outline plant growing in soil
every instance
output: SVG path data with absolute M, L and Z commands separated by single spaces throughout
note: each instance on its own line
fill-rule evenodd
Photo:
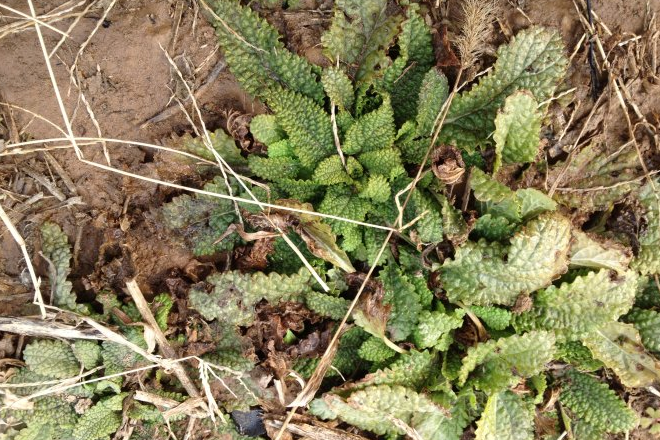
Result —
M 229 67 L 246 91 L 266 104 L 272 112 L 254 117 L 249 128 L 254 139 L 265 146 L 266 154 L 243 154 L 223 131 L 214 133 L 211 147 L 229 163 L 269 186 L 243 185 L 217 177 L 204 187 L 211 194 L 245 196 L 246 188 L 286 209 L 261 210 L 212 195 L 178 196 L 160 212 L 166 226 L 181 233 L 198 256 L 231 252 L 246 261 L 240 267 L 212 274 L 190 288 L 184 301 L 176 302 L 168 295 L 158 296 L 151 306 L 159 326 L 166 331 L 171 310 L 186 305 L 200 313 L 170 335 L 171 346 L 190 348 L 204 334 L 210 347 L 200 359 L 232 370 L 222 378 L 233 392 L 214 391 L 219 414 L 248 409 L 266 401 L 269 413 L 281 412 L 290 371 L 305 379 L 311 377 L 337 324 L 348 312 L 361 284 L 365 286 L 316 398 L 304 410 L 311 416 L 335 423 L 318 425 L 335 434 L 349 426 L 386 438 L 459 439 L 472 430 L 477 439 L 559 438 L 565 430 L 578 439 L 596 439 L 633 430 L 639 421 L 619 390 L 650 386 L 660 378 L 657 358 L 660 303 L 653 277 L 660 273 L 658 180 L 620 186 L 594 203 L 608 206 L 626 196 L 636 200 L 646 224 L 634 255 L 623 236 L 588 233 L 569 215 L 577 200 L 551 196 L 524 183 L 534 181 L 524 176 L 540 168 L 551 174 L 560 167 L 582 187 L 602 184 L 610 162 L 628 158 L 611 156 L 597 164 L 577 155 L 578 168 L 540 161 L 541 130 L 547 110 L 567 65 L 560 38 L 552 31 L 532 26 L 499 47 L 493 68 L 460 93 L 436 65 L 431 29 L 424 20 L 422 6 L 410 1 L 393 6 L 384 0 L 338 0 L 332 24 L 321 40 L 329 65 L 320 68 L 286 49 L 275 29 L 251 9 L 231 0 L 214 0 L 209 18 L 214 23 Z M 34 407 L 6 414 L 23 424 L 15 438 L 104 438 L 119 427 L 122 414 L 139 426 L 138 438 L 154 437 L 164 422 L 160 407 L 127 398 L 134 384 L 106 378 L 93 386 L 69 389 L 66 396 L 38 398 Z M 139 367 L 145 359 L 115 342 L 73 344 L 36 339 L 24 351 L 26 366 L 10 379 L 16 383 L 68 378 L 83 372 L 101 376 Z M 135 304 L 121 304 L 112 294 L 99 296 L 103 313 L 78 305 L 66 280 L 70 253 L 58 227 L 44 225 L 44 254 L 51 263 L 52 296 L 55 305 L 116 324 L 125 338 L 146 350 L 149 341 L 129 323 L 142 320 Z M 183 385 L 159 372 L 148 379 L 149 389 L 171 403 L 183 400 Z M 317 281 L 284 241 L 283 233 L 299 246 L 324 285 Z M 277 377 L 279 389 L 254 379 L 265 366 Z M 384 253 L 378 254 L 387 233 L 363 222 L 397 229 Z M 215 429 L 240 439 L 241 423 Z M 187 140 L 186 149 L 209 155 L 197 140 Z M 614 387 L 598 373 L 611 370 L 621 386 Z M 42 414 L 62 414 L 60 425 Z M 90 432 L 90 421 L 103 419 L 103 423 Z M 374 278 L 365 282 L 367 269 L 374 268 Z M 92 408 L 77 412 L 82 399 Z M 313 211 L 334 216 L 328 220 L 315 216 Z

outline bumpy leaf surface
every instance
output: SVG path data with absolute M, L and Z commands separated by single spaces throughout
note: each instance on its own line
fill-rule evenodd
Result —
M 660 274 L 660 179 L 657 179 L 652 182 L 645 184 L 640 193 L 639 200 L 646 210 L 645 216 L 647 224 L 645 232 L 639 237 L 640 249 L 638 256 L 633 262 L 633 266 L 643 274 Z
M 515 317 L 514 322 L 516 328 L 520 330 L 535 329 L 553 330 L 560 340 L 576 340 L 607 323 L 615 320 L 632 308 L 637 282 L 637 276 L 632 270 L 625 273 L 620 277 L 613 277 L 609 270 L 602 269 L 597 272 L 590 272 L 583 276 L 578 276 L 572 283 L 563 283 L 560 287 L 551 286 L 535 295 L 533 308 L 529 311 Z
M 421 308 L 419 297 L 414 284 L 411 283 L 408 278 L 393 262 L 383 268 L 378 278 L 383 283 L 383 287 L 385 292 L 383 302 L 385 304 L 391 305 L 392 309 L 387 324 L 387 328 L 393 341 L 398 341 L 406 339 L 415 329 L 418 321 Z
M 326 418 L 339 418 L 348 423 L 363 429 L 371 431 L 379 435 L 402 435 L 406 431 L 396 422 L 400 421 L 417 430 L 423 440 L 436 439 L 433 435 L 446 418 L 444 411 L 424 395 L 400 386 L 379 385 L 370 387 L 354 392 L 345 400 L 333 394 L 326 394 L 322 399 L 318 399 L 310 406 L 310 410 L 313 414 Z
M 448 82 L 446 77 L 438 69 L 430 69 L 424 77 L 419 94 L 417 114 L 416 118 L 417 126 L 416 130 L 417 136 L 424 137 L 430 137 L 434 128 L 435 121 L 448 95 Z
M 620 274 L 626 271 L 631 259 L 631 253 L 626 249 L 615 244 L 603 244 L 585 233 L 577 230 L 573 232 L 574 240 L 571 246 L 570 261 L 570 266 L 577 267 L 604 268 L 614 270 Z
M 59 379 L 69 378 L 78 375 L 80 371 L 80 366 L 69 344 L 61 341 L 40 339 L 33 342 L 27 345 L 23 353 L 25 362 L 30 370 L 38 374 Z
M 470 309 L 477 317 L 481 319 L 486 326 L 495 330 L 503 330 L 509 326 L 513 316 L 510 311 L 502 308 L 490 306 L 471 306 Z
M 260 99 L 266 98 L 271 91 L 279 87 L 284 87 L 319 102 L 323 99 L 323 88 L 318 79 L 318 69 L 302 58 L 288 51 L 280 40 L 277 30 L 248 7 L 244 7 L 234 0 L 211 0 L 210 3 L 215 13 L 209 16 L 210 22 L 214 25 L 229 68 L 247 92 Z
M 636 418 L 634 413 L 608 386 L 589 375 L 575 371 L 570 371 L 567 376 L 568 380 L 564 387 L 560 396 L 561 403 L 570 409 L 580 420 L 588 423 L 603 431 L 615 433 L 622 432 L 632 429 L 636 423 Z
M 317 104 L 311 99 L 291 91 L 283 89 L 279 89 L 270 93 L 268 102 L 275 114 L 278 122 L 288 135 L 295 153 L 303 166 L 312 169 L 324 158 L 336 152 L 333 138 L 331 121 L 329 115 Z
M 503 391 L 489 397 L 481 417 L 477 422 L 476 440 L 530 440 L 534 439 L 533 429 L 534 427 L 534 416 L 531 407 L 523 401 L 521 397 L 510 391 Z
M 325 48 L 324 53 L 330 58 L 333 63 L 339 62 L 348 65 L 350 69 L 349 74 L 358 81 L 365 81 L 372 75 L 376 66 L 386 63 L 385 50 L 391 44 L 400 21 L 400 17 L 390 15 L 386 0 L 340 0 L 335 3 L 335 12 L 330 29 L 323 35 L 321 40 Z
M 435 63 L 433 51 L 431 30 L 419 12 L 418 5 L 413 3 L 407 6 L 406 13 L 407 18 L 403 22 L 397 39 L 398 55 L 394 61 L 383 72 L 382 77 L 376 79 L 377 88 L 382 89 L 391 95 L 395 118 L 398 125 L 414 118 L 418 105 L 417 95 L 420 94 L 420 89 L 424 76 Z
M 634 325 L 635 328 L 639 331 L 644 347 L 654 352 L 660 352 L 660 313 L 654 310 L 638 309 L 633 309 L 630 313 L 625 316 L 625 321 Z
M 190 305 L 209 320 L 218 319 L 222 322 L 237 325 L 247 325 L 252 321 L 254 312 L 253 308 L 256 303 L 264 299 L 275 304 L 281 301 L 296 300 L 303 300 L 306 292 L 310 291 L 313 280 L 308 270 L 303 268 L 297 274 L 283 275 L 274 272 L 267 275 L 261 272 L 250 274 L 245 274 L 238 271 L 230 271 L 212 275 L 207 278 L 207 282 L 213 286 L 213 290 L 210 294 L 193 288 L 190 293 Z
M 87 370 L 94 368 L 100 363 L 101 357 L 101 348 L 96 341 L 86 340 L 78 340 L 73 345 L 73 351 L 76 358 L 83 366 Z
M 520 335 L 515 335 L 486 342 L 470 348 L 466 356 L 463 360 L 458 379 L 460 385 L 464 384 L 470 374 L 474 371 L 475 383 L 478 388 L 489 392 L 501 390 L 518 382 L 517 376 L 527 378 L 539 373 L 545 368 L 545 364 L 551 361 L 555 352 L 555 338 L 552 333 L 544 331 L 534 331 Z
M 256 140 L 263 143 L 269 147 L 274 144 L 285 139 L 286 134 L 277 122 L 276 116 L 271 114 L 261 114 L 253 117 L 250 123 L 250 131 Z
M 414 331 L 413 336 L 416 345 L 420 348 L 426 348 L 433 347 L 440 351 L 446 351 L 449 347 L 453 340 L 451 331 L 462 326 L 465 311 L 461 309 L 457 309 L 454 313 L 450 314 L 439 312 L 422 311 L 419 316 L 419 321 Z
M 521 293 L 530 293 L 546 286 L 557 276 L 566 271 L 570 241 L 570 221 L 564 217 L 546 214 L 528 223 L 523 230 L 514 235 L 507 249 L 495 243 L 488 243 L 482 240 L 477 243 L 469 242 L 457 250 L 453 260 L 448 260 L 443 264 L 441 278 L 450 301 L 461 301 L 467 304 L 486 305 L 497 304 L 512 305 Z
M 559 189 L 554 197 L 559 202 L 572 208 L 577 208 L 584 212 L 589 212 L 609 209 L 628 194 L 639 187 L 640 183 L 636 178 L 639 174 L 639 162 L 635 149 L 626 148 L 611 152 L 604 146 L 593 143 L 588 145 L 572 156 L 570 162 L 559 162 L 549 169 L 547 175 L 548 185 L 552 185 L 556 180 L 560 179 Z
M 322 78 L 322 83 L 327 96 L 332 100 L 333 104 L 338 106 L 340 110 L 350 110 L 354 102 L 354 93 L 353 86 L 350 79 L 343 70 L 335 67 L 329 67 L 323 71 Z
M 41 227 L 42 245 L 42 249 L 43 255 L 53 264 L 50 268 L 50 279 L 53 305 L 71 310 L 77 310 L 76 295 L 72 291 L 72 283 L 66 279 L 70 272 L 69 264 L 72 257 L 67 237 L 56 223 L 45 222 Z
M 87 411 L 80 419 L 73 432 L 73 440 L 96 440 L 105 439 L 109 435 L 116 432 L 119 428 L 122 420 L 121 413 L 123 400 L 126 396 L 124 393 L 119 395 L 113 396 L 100 401 Z
M 495 129 L 494 121 L 498 110 L 506 98 L 517 90 L 524 89 L 531 91 L 538 102 L 542 102 L 551 97 L 558 82 L 564 74 L 567 64 L 567 60 L 563 53 L 563 45 L 560 37 L 557 33 L 540 28 L 532 27 L 517 34 L 508 45 L 501 47 L 498 51 L 498 58 L 491 72 L 482 79 L 471 90 L 456 97 L 449 111 L 441 137 L 444 142 L 452 143 L 470 148 L 484 143 Z
M 204 142 L 206 136 L 193 138 L 188 134 L 184 135 L 180 140 L 184 150 L 210 161 L 217 162 L 217 158 L 213 151 L 223 159 L 233 168 L 237 171 L 243 171 L 246 164 L 246 159 L 241 155 L 241 151 L 236 145 L 234 139 L 221 129 L 217 129 L 216 131 L 207 133 L 212 149 L 211 151 Z
M 343 152 L 347 154 L 356 154 L 362 152 L 366 152 L 385 149 L 391 147 L 394 141 L 395 136 L 394 117 L 390 99 L 386 98 L 378 109 L 371 112 L 363 116 L 353 123 L 346 134 L 344 143 L 342 147 Z
M 540 144 L 541 114 L 537 109 L 538 105 L 532 94 L 526 91 L 519 91 L 506 98 L 503 109 L 495 119 L 495 131 L 493 135 L 496 156 L 495 163 L 495 172 L 498 168 L 500 160 L 506 163 L 524 163 L 533 161 L 538 153 Z

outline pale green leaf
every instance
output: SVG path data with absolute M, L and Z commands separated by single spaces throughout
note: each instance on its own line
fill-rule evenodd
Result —
M 571 225 L 569 220 L 561 216 L 552 214 L 545 214 L 531 221 L 510 240 L 510 246 L 506 248 L 495 243 L 488 243 L 483 240 L 477 243 L 469 242 L 457 250 L 453 259 L 444 262 L 441 272 L 443 284 L 450 301 L 461 301 L 467 304 L 486 305 L 497 304 L 512 305 L 520 294 L 530 293 L 546 286 L 567 269 Z
M 539 151 L 541 122 L 542 114 L 537 110 L 538 105 L 532 94 L 527 91 L 519 91 L 506 98 L 504 106 L 495 119 L 495 131 L 493 135 L 496 156 L 494 166 L 494 171 L 498 171 L 501 161 L 508 163 L 525 163 L 534 161 Z
M 532 309 L 514 317 L 514 325 L 518 330 L 539 329 L 553 330 L 560 341 L 569 340 L 575 340 L 611 321 L 615 321 L 632 307 L 637 285 L 637 275 L 631 271 L 626 272 L 620 276 L 616 276 L 608 270 L 602 269 L 597 272 L 590 272 L 585 275 L 576 277 L 571 283 L 564 283 L 560 286 L 551 286 L 535 295 Z
M 533 440 L 534 418 L 533 407 L 525 403 L 521 397 L 510 391 L 504 391 L 490 396 L 480 419 L 477 421 L 476 440 Z
M 629 250 L 621 246 L 614 243 L 602 243 L 583 232 L 577 230 L 573 232 L 573 242 L 571 246 L 570 257 L 570 266 L 575 267 L 587 267 L 599 269 L 602 268 L 613 270 L 620 274 L 626 271 L 632 256 Z
M 645 351 L 639 333 L 632 324 L 625 324 L 617 322 L 612 322 L 592 332 L 584 337 L 582 341 L 592 352 L 595 358 L 601 360 L 606 366 L 614 371 L 625 386 L 630 387 L 641 387 L 648 386 L 660 379 L 660 362 Z

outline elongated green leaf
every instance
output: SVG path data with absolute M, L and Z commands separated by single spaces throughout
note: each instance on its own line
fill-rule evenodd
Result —
M 469 91 L 457 96 L 454 100 L 447 116 L 441 139 L 446 142 L 469 148 L 486 143 L 489 136 L 495 129 L 494 121 L 498 110 L 506 98 L 517 90 L 524 89 L 531 91 L 538 102 L 543 102 L 552 95 L 558 82 L 564 74 L 567 64 L 567 60 L 563 53 L 563 45 L 560 36 L 555 32 L 534 27 L 518 33 L 508 45 L 501 47 L 498 51 L 498 58 L 491 72 Z
M 498 170 L 501 160 L 505 163 L 521 163 L 532 162 L 538 153 L 540 144 L 541 114 L 537 109 L 538 105 L 532 94 L 526 91 L 519 91 L 506 98 L 503 110 L 499 112 L 495 120 L 495 132 L 493 136 L 495 143 L 495 157 L 494 171 Z
M 570 242 L 570 220 L 558 215 L 546 214 L 529 222 L 523 230 L 513 236 L 508 248 L 482 240 L 477 243 L 469 242 L 457 250 L 453 260 L 448 260 L 443 264 L 441 275 L 444 287 L 450 300 L 479 305 L 501 304 L 512 305 L 520 294 L 529 293 L 546 286 L 556 277 L 567 270 L 568 253 Z
M 583 276 L 579 276 L 571 283 L 563 283 L 560 287 L 551 286 L 535 295 L 532 309 L 514 317 L 514 325 L 518 330 L 539 329 L 553 330 L 560 340 L 576 340 L 607 323 L 616 320 L 632 307 L 637 285 L 637 275 L 630 270 L 619 277 L 615 276 L 608 270 L 602 269 L 597 272 L 591 272 Z
M 560 398 L 561 403 L 568 407 L 576 416 L 578 420 L 588 423 L 600 431 L 617 433 L 632 429 L 636 423 L 636 418 L 634 413 L 606 384 L 599 381 L 590 375 L 570 370 L 566 377 L 567 381 L 563 388 Z

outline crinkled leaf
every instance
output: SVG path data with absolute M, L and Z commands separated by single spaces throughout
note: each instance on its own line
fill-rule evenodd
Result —
M 616 433 L 628 431 L 636 425 L 636 415 L 606 384 L 587 374 L 578 372 L 571 369 L 566 376 L 567 380 L 560 396 L 560 402 L 567 407 L 576 415 L 578 420 L 583 421 L 602 431 Z
M 391 44 L 401 17 L 391 15 L 391 11 L 387 6 L 387 0 L 338 0 L 335 4 L 335 12 L 330 29 L 320 38 L 325 49 L 324 52 L 333 63 L 339 62 L 348 66 L 350 76 L 355 78 L 356 82 L 365 81 L 372 75 L 376 66 L 386 63 L 385 49 Z
M 350 79 L 343 70 L 335 67 L 329 67 L 324 70 L 322 76 L 322 82 L 325 92 L 334 104 L 338 106 L 340 110 L 350 110 L 353 104 L 355 96 L 352 83 Z
M 501 161 L 508 163 L 524 163 L 533 161 L 538 153 L 540 144 L 541 114 L 537 109 L 538 105 L 532 94 L 527 91 L 519 91 L 506 98 L 503 109 L 497 115 L 495 119 L 495 130 L 493 137 L 495 144 L 495 157 L 494 171 L 498 171 Z
M 33 342 L 27 345 L 23 353 L 25 362 L 30 370 L 38 374 L 59 379 L 69 378 L 80 374 L 80 366 L 70 345 L 62 341 L 41 339 Z
M 660 274 L 660 179 L 656 179 L 644 185 L 640 192 L 639 201 L 646 210 L 645 216 L 646 222 L 646 230 L 639 236 L 640 249 L 639 253 L 633 262 L 633 266 L 643 274 Z
M 247 92 L 260 99 L 264 99 L 275 89 L 282 87 L 301 94 L 319 102 L 323 100 L 323 88 L 318 79 L 319 69 L 303 58 L 287 50 L 282 42 L 276 29 L 248 7 L 241 6 L 239 2 L 232 0 L 213 0 L 211 4 L 215 13 L 207 15 L 214 26 L 227 63 L 232 73 Z
M 558 215 L 545 214 L 531 221 L 511 239 L 508 249 L 495 243 L 488 243 L 482 240 L 477 243 L 469 242 L 458 249 L 452 260 L 446 260 L 442 267 L 441 274 L 444 289 L 451 301 L 461 301 L 467 304 L 485 305 L 496 304 L 512 305 L 520 294 L 532 292 L 548 285 L 556 277 L 566 271 L 570 241 L 570 221 Z
M 416 133 L 418 137 L 428 137 L 432 135 L 436 119 L 448 95 L 448 82 L 446 77 L 438 69 L 434 68 L 427 72 L 423 80 L 419 94 L 418 107 L 416 119 L 417 124 Z
M 560 340 L 576 340 L 607 323 L 616 320 L 632 307 L 637 285 L 637 275 L 631 271 L 626 272 L 620 276 L 616 276 L 608 270 L 602 269 L 597 272 L 590 272 L 583 276 L 578 276 L 570 283 L 564 283 L 560 286 L 551 286 L 535 295 L 532 309 L 514 317 L 514 325 L 518 330 L 539 329 L 553 330 Z
M 639 331 L 644 347 L 653 352 L 660 352 L 660 313 L 654 310 L 637 309 L 637 308 L 628 313 L 624 318 L 626 322 L 633 324 L 635 328 Z
M 345 154 L 356 154 L 362 152 L 367 152 L 386 149 L 392 146 L 395 138 L 394 116 L 390 99 L 386 97 L 380 107 L 356 120 L 347 131 L 342 149 Z
M 422 439 L 427 440 L 437 439 L 436 433 L 447 418 L 444 411 L 426 396 L 409 389 L 399 386 L 378 385 L 359 390 L 353 393 L 345 400 L 338 396 L 331 394 L 327 394 L 310 405 L 310 413 L 328 419 L 338 418 L 361 429 L 367 430 L 379 435 L 401 435 L 406 433 L 404 425 L 416 430 Z
M 534 440 L 534 414 L 530 405 L 524 402 L 522 398 L 510 391 L 504 391 L 499 393 L 491 395 L 488 400 L 480 419 L 477 421 L 476 440 Z
M 471 90 L 456 97 L 453 101 L 442 131 L 441 139 L 445 142 L 472 148 L 477 145 L 483 145 L 494 130 L 497 111 L 503 104 L 505 99 L 517 90 L 524 89 L 531 91 L 538 102 L 542 102 L 551 97 L 559 80 L 563 77 L 567 63 L 561 38 L 556 32 L 537 27 L 532 27 L 517 34 L 508 45 L 501 46 L 497 53 L 498 58 L 491 72 L 480 80 Z
M 463 359 L 458 378 L 459 385 L 464 385 L 471 373 L 476 387 L 490 393 L 499 391 L 518 382 L 518 377 L 530 377 L 544 370 L 545 364 L 551 361 L 555 352 L 555 338 L 552 333 L 543 331 L 536 331 L 519 335 L 515 335 L 486 342 L 470 348 L 467 354 Z

